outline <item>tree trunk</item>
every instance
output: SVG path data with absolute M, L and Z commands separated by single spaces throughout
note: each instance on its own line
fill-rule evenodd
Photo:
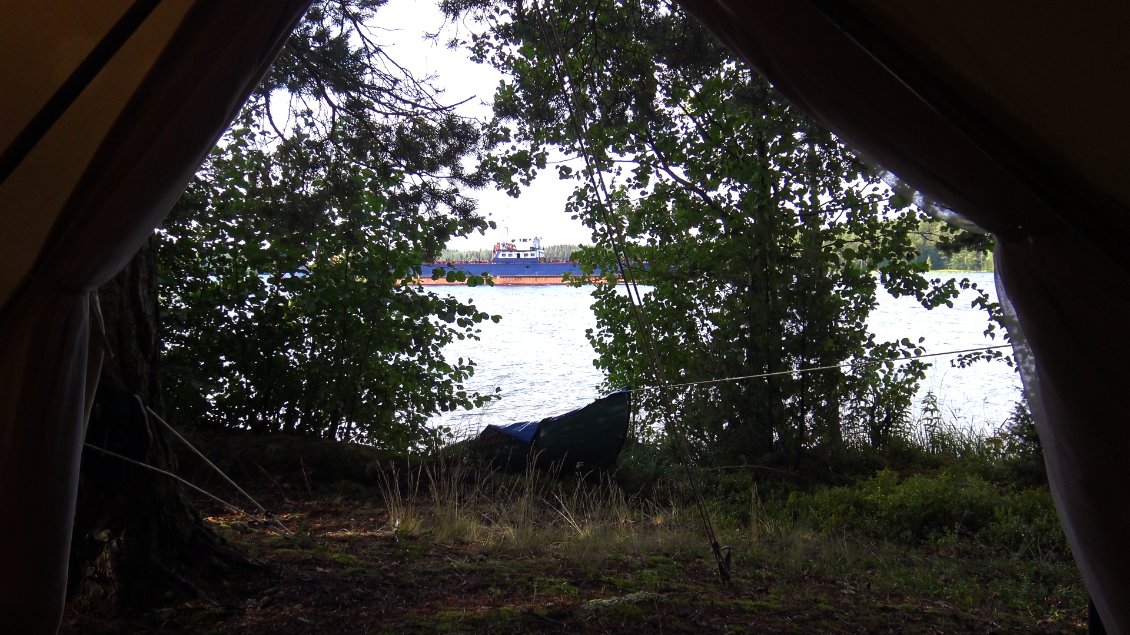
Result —
M 199 594 L 199 582 L 244 559 L 205 526 L 175 480 L 87 446 L 83 453 L 71 555 L 68 596 L 72 605 L 86 613 L 119 614 L 142 609 L 161 601 Z M 155 254 L 151 240 L 118 276 L 98 292 L 109 347 L 86 437 L 87 443 L 164 470 L 174 471 L 174 460 L 164 427 L 146 413 L 145 405 L 160 413 L 160 393 L 157 369 L 160 350 L 157 316 Z

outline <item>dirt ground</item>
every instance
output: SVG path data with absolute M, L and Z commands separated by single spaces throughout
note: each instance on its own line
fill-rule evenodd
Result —
M 989 601 L 983 606 L 957 606 L 954 601 L 921 595 L 865 568 L 831 576 L 823 566 L 775 567 L 752 558 L 737 561 L 732 582 L 723 585 L 705 547 L 701 556 L 658 552 L 569 558 L 550 548 L 524 550 L 473 542 L 439 541 L 426 531 L 411 535 L 390 531 L 386 511 L 368 499 L 337 498 L 331 501 L 287 502 L 277 517 L 295 533 L 288 537 L 264 521 L 245 521 L 234 515 L 215 515 L 207 519 L 218 531 L 262 564 L 257 571 L 224 581 L 207 596 L 160 607 L 139 615 L 109 619 L 67 611 L 63 634 L 131 633 L 235 633 L 246 634 L 491 632 L 500 633 L 1074 633 L 1084 632 L 1084 611 L 1051 591 L 1036 610 Z

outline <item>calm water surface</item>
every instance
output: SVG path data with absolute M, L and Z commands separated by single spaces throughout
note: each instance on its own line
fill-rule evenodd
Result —
M 468 389 L 488 392 L 501 387 L 501 399 L 477 410 L 448 413 L 432 418 L 433 425 L 446 425 L 457 431 L 475 431 L 489 423 L 503 423 L 542 418 L 585 405 L 599 396 L 602 373 L 593 366 L 595 356 L 583 333 L 596 325 L 588 289 L 561 286 L 532 286 L 528 287 L 444 287 L 437 290 L 463 300 L 471 300 L 481 310 L 502 316 L 502 322 L 482 324 L 481 340 L 454 342 L 444 350 L 449 359 L 469 357 L 477 362 L 477 373 L 468 383 Z M 919 394 L 919 399 L 929 391 L 937 395 L 948 420 L 964 427 L 995 429 L 1008 415 L 1020 394 L 1019 377 L 1002 362 L 980 363 L 965 369 L 952 368 L 947 357 L 934 358 Z M 982 336 L 987 320 L 982 310 L 969 308 L 970 293 L 954 303 L 954 307 L 927 311 L 910 298 L 894 298 L 880 291 L 880 305 L 869 321 L 872 331 L 883 340 L 924 337 L 927 353 L 997 344 Z M 996 299 L 992 273 L 960 274 L 971 279 Z

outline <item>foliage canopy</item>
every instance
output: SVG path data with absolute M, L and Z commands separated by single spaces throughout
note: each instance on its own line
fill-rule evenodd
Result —
M 806 458 L 832 458 L 846 442 L 881 447 L 907 425 L 910 401 L 925 365 L 905 359 L 923 351 L 923 340 L 877 341 L 865 324 L 880 285 L 895 295 L 912 295 L 929 308 L 952 302 L 963 283 L 928 281 L 911 236 L 922 216 L 887 188 L 880 174 L 787 102 L 675 4 L 658 0 L 589 3 L 576 0 L 521 1 L 449 0 L 444 7 L 478 20 L 485 28 L 468 43 L 477 59 L 491 63 L 513 77 L 496 91 L 495 120 L 489 132 L 493 150 L 485 162 L 498 184 L 515 194 L 553 159 L 560 177 L 577 183 L 567 209 L 607 239 L 601 246 L 580 250 L 579 258 L 587 268 L 610 271 L 619 263 L 648 263 L 635 273 L 647 284 L 638 318 L 611 276 L 594 289 L 598 327 L 588 334 L 611 386 L 651 386 L 757 375 L 768 377 L 643 393 L 643 411 L 684 422 L 697 449 L 719 461 L 796 464 Z
M 476 337 L 478 323 L 492 316 L 404 281 L 416 277 L 419 264 L 437 255 L 449 238 L 489 227 L 463 192 L 482 185 L 482 179 L 464 168 L 464 159 L 480 147 L 479 125 L 457 115 L 429 82 L 414 78 L 382 49 L 369 26 L 384 0 L 326 1 L 313 4 L 270 72 L 189 187 L 160 232 L 161 296 L 164 304 L 165 384 L 176 417 L 203 425 L 290 432 L 370 442 L 392 448 L 408 448 L 429 433 L 424 423 L 433 413 L 482 404 L 489 396 L 467 392 L 462 383 L 475 372 L 472 360 L 445 361 L 440 348 L 454 338 Z

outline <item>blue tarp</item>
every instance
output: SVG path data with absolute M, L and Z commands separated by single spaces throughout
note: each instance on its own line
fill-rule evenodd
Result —
M 526 445 L 532 444 L 541 422 L 539 421 L 527 421 L 525 422 L 518 422 L 502 426 L 490 425 L 487 429 L 493 429 L 519 441 Z

